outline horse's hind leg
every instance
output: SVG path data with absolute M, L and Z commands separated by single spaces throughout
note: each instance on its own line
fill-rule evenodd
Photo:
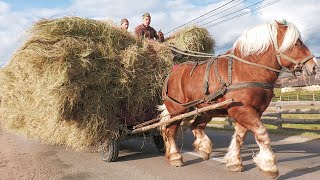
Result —
M 242 171 L 244 167 L 243 168 L 240 152 L 241 146 L 243 143 L 247 130 L 247 129 L 242 126 L 238 123 L 236 123 L 235 127 L 235 131 L 228 149 L 228 153 L 225 155 L 224 160 L 226 164 L 226 167 L 232 171 L 240 172 Z
M 253 132 L 257 143 L 259 145 L 260 151 L 253 159 L 261 171 L 265 173 L 268 177 L 272 178 L 276 178 L 279 174 L 275 156 L 270 146 L 270 140 L 268 135 L 267 130 L 263 124 L 260 119 L 260 117 L 257 112 L 253 107 L 249 106 L 244 106 L 242 107 L 236 107 L 232 108 L 229 110 L 229 114 L 236 122 L 241 124 L 244 127 L 249 130 Z
M 162 126 L 161 128 L 161 132 L 165 143 L 166 151 L 166 157 L 167 157 L 169 161 L 171 166 L 176 167 L 181 167 L 183 164 L 183 159 L 181 153 L 178 149 L 175 141 L 177 136 L 177 132 L 180 125 L 181 121 L 176 121 L 166 126 Z M 173 117 L 171 117 L 167 108 L 165 105 L 163 105 L 159 107 L 159 110 L 162 111 L 161 115 L 162 117 L 161 122 L 164 122 Z
M 163 135 L 166 148 L 166 157 L 167 157 L 169 161 L 171 166 L 175 167 L 179 167 L 183 166 L 183 159 L 180 151 L 179 151 L 175 141 L 176 141 L 177 133 L 178 129 L 180 125 L 181 121 L 177 121 L 175 122 L 170 124 L 166 126 L 167 127 L 162 130 L 162 135 Z
M 212 146 L 213 144 L 207 135 L 205 134 L 204 129 L 207 123 L 210 122 L 211 118 L 210 116 L 204 114 L 199 116 L 198 116 L 192 124 L 191 123 L 190 129 L 192 130 L 193 134 L 195 137 L 196 138 L 193 144 L 194 148 L 195 146 L 195 151 L 197 151 L 203 159 L 204 160 L 208 160 L 212 151 Z

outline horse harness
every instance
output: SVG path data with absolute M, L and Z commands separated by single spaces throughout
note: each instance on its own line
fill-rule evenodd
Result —
M 189 61 L 181 64 L 193 64 L 193 68 L 191 69 L 190 76 L 192 76 L 194 70 L 198 65 L 207 63 L 206 64 L 205 74 L 204 78 L 203 87 L 204 98 L 196 100 L 186 103 L 182 103 L 168 95 L 168 81 L 170 77 L 171 73 L 168 75 L 164 82 L 164 86 L 162 94 L 163 100 L 169 100 L 175 103 L 186 107 L 190 107 L 203 103 L 210 103 L 208 104 L 214 103 L 214 100 L 232 91 L 244 88 L 257 88 L 272 89 L 274 88 L 273 84 L 261 82 L 250 82 L 236 83 L 232 83 L 232 73 L 233 57 L 229 57 L 228 60 L 228 78 L 226 83 L 221 77 L 218 72 L 218 63 L 219 59 L 220 58 L 216 57 L 210 59 L 206 61 L 199 62 L 195 62 Z M 216 92 L 212 93 L 209 92 L 209 78 L 210 70 L 212 65 L 214 65 L 214 73 L 220 84 L 220 87 Z
M 202 64 L 207 64 L 205 74 L 203 88 L 204 98 L 196 100 L 186 103 L 182 103 L 176 100 L 168 95 L 168 81 L 171 74 L 170 72 L 164 82 L 164 86 L 162 94 L 163 100 L 169 100 L 177 104 L 187 107 L 192 107 L 199 104 L 204 103 L 214 103 L 214 100 L 232 91 L 245 88 L 254 88 L 273 89 L 274 85 L 270 83 L 260 82 L 252 82 L 232 83 L 232 72 L 233 60 L 236 60 L 246 64 L 248 64 L 260 67 L 279 73 L 281 72 L 281 70 L 275 69 L 270 67 L 255 63 L 242 59 L 238 57 L 233 54 L 224 54 L 226 55 L 221 55 L 214 57 L 211 54 L 211 59 L 206 61 L 198 62 L 189 61 L 181 64 L 194 64 L 193 68 L 191 69 L 190 76 L 192 76 L 192 74 L 197 65 Z M 303 66 L 310 60 L 315 56 L 311 54 L 299 62 L 294 59 L 287 56 L 280 52 L 276 41 L 273 37 L 273 42 L 275 49 L 277 53 L 276 57 L 278 62 L 281 67 L 284 67 L 281 62 L 280 57 L 281 57 L 295 64 L 294 70 L 286 70 L 286 72 L 291 72 L 295 77 L 295 72 L 302 71 Z M 227 82 L 223 81 L 220 76 L 218 72 L 218 65 L 219 57 L 228 57 L 228 78 Z M 209 92 L 209 78 L 210 70 L 213 63 L 214 65 L 214 73 L 220 84 L 220 88 L 216 92 L 212 93 Z M 197 57 L 203 56 L 204 57 L 210 57 L 210 54 L 204 53 L 196 54 L 190 54 L 180 50 L 177 47 L 167 46 L 172 50 L 185 55 L 189 55 Z M 189 51 L 193 53 L 193 51 Z

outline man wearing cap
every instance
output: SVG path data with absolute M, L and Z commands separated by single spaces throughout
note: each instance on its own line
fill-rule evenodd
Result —
M 151 17 L 149 13 L 146 13 L 142 15 L 143 20 L 142 24 L 137 26 L 135 29 L 135 34 L 138 36 L 154 40 L 155 39 L 156 39 L 161 42 L 165 41 L 164 40 L 164 38 L 162 32 L 157 32 L 160 34 L 157 34 L 156 30 L 150 26 L 151 21 Z
M 129 24 L 129 23 L 128 19 L 124 18 L 122 20 L 121 18 L 120 27 L 121 29 L 128 30 Z

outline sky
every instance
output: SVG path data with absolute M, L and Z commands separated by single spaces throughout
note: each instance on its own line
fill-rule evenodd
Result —
M 38 0 L 0 0 L 0 66 L 6 64 L 12 56 L 15 51 L 22 45 L 25 40 L 25 32 L 37 21 L 44 18 L 57 18 L 69 16 L 75 16 L 100 20 L 111 19 L 114 23 L 118 24 L 121 18 L 128 18 L 130 23 L 129 30 L 131 31 L 142 22 L 142 14 L 146 12 L 150 12 L 152 19 L 151 26 L 166 33 L 186 23 L 186 26 L 196 25 L 206 27 L 216 42 L 215 54 L 221 54 L 230 49 L 237 38 L 246 31 L 258 25 L 269 23 L 275 20 L 280 20 L 284 19 L 296 25 L 300 31 L 304 42 L 316 56 L 320 56 L 320 0 L 314 0 L 222 0 L 132 0 L 54 0 L 50 1 Z M 211 11 L 212 12 L 195 20 L 194 19 Z

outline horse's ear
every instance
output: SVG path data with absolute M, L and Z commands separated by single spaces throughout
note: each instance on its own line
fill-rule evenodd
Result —
M 278 26 L 284 25 L 282 23 L 277 21 L 276 19 L 275 21 Z
M 287 27 L 287 25 L 281 22 L 278 22 L 276 19 L 275 21 L 279 31 L 284 31 L 282 32 L 286 31 Z
M 275 21 L 278 27 L 283 26 L 287 26 L 287 21 L 285 19 L 281 22 L 280 22 L 276 20 Z

